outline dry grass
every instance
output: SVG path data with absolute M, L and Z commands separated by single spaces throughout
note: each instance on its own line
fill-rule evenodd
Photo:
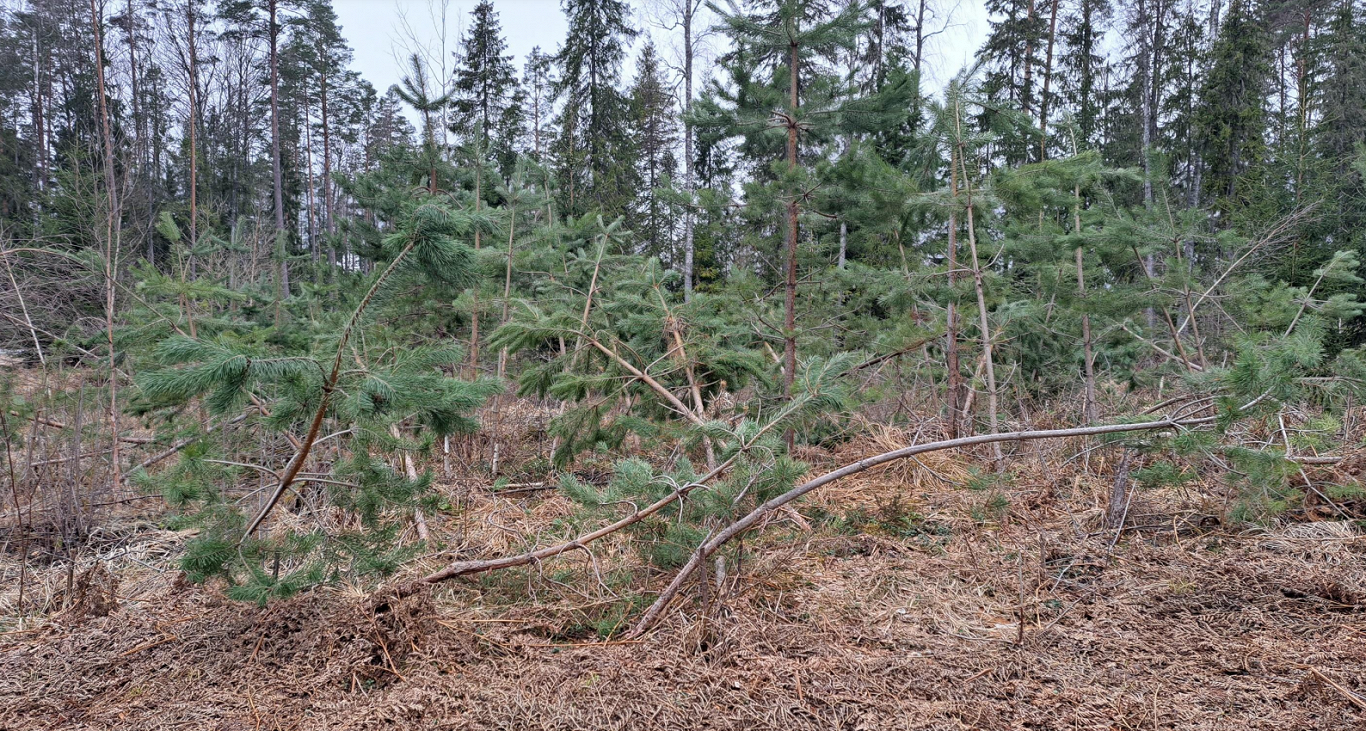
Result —
M 818 495 L 747 542 L 748 555 L 718 595 L 714 588 L 675 609 L 661 629 L 640 643 L 596 642 L 596 629 L 613 620 L 634 591 L 662 586 L 661 576 L 636 569 L 629 582 L 595 582 L 591 560 L 580 552 L 537 567 L 455 583 L 405 600 L 342 586 L 261 608 L 226 601 L 214 587 L 184 586 L 165 566 L 183 537 L 142 524 L 111 532 L 99 560 L 119 582 L 105 580 L 85 563 L 69 574 L 63 564 L 32 568 L 29 605 L 54 614 L 39 625 L 9 625 L 0 637 L 0 729 L 142 729 L 1303 729 L 1354 728 L 1366 726 L 1366 640 L 1360 626 L 1366 603 L 1365 539 L 1347 521 L 1294 523 L 1259 531 L 1228 532 L 1209 522 L 1220 486 L 1146 492 L 1133 501 L 1130 528 L 1115 545 L 1099 519 L 1111 478 L 1103 451 L 1072 460 L 1080 444 L 1019 446 L 1011 481 L 983 479 L 972 456 L 937 454 L 863 473 Z M 404 567 L 410 576 L 450 558 L 520 551 L 572 511 L 555 492 L 495 496 L 486 476 L 447 481 L 441 488 L 467 512 L 431 518 L 433 531 L 450 550 Z M 822 468 L 933 436 L 881 428 L 830 453 L 807 453 Z M 624 539 L 593 549 L 603 574 L 633 564 Z M 519 464 L 545 447 L 536 437 L 499 444 L 505 464 Z M 13 611 L 14 566 L 9 562 L 0 611 Z M 506 424 L 534 424 L 530 415 L 508 410 Z M 489 457 L 492 441 L 466 446 Z

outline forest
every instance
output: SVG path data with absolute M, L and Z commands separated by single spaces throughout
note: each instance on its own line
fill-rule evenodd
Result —
M 517 57 L 508 46 L 536 20 L 518 0 L 390 2 L 460 19 L 458 33 L 395 46 L 402 82 L 382 89 L 360 72 L 345 29 L 329 0 L 0 0 L 0 728 L 1244 729 L 1349 728 L 1366 722 L 1366 484 L 1366 273 L 1366 3 L 1361 0 L 968 0 L 988 21 L 962 69 L 942 41 L 965 11 L 941 0 L 559 0 L 568 29 L 560 43 Z

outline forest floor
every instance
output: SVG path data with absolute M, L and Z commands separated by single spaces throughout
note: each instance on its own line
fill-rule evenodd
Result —
M 1020 447 L 1010 481 L 982 479 L 969 456 L 948 456 L 871 471 L 816 496 L 745 544 L 747 559 L 675 611 L 641 642 L 607 640 L 631 598 L 647 601 L 668 579 L 638 567 L 632 583 L 611 579 L 630 559 L 622 542 L 536 567 L 453 582 L 402 600 L 352 587 L 330 588 L 261 607 L 223 599 L 221 587 L 186 585 L 169 563 L 184 537 L 133 514 L 102 528 L 102 560 L 74 573 L 60 567 L 30 569 L 28 591 L 51 606 L 50 616 L 0 626 L 0 729 L 1094 729 L 1366 729 L 1366 540 L 1352 522 L 1311 514 L 1258 531 L 1232 531 L 1217 524 L 1219 485 L 1141 491 L 1133 498 L 1122 534 L 1103 526 L 1103 509 L 1117 459 L 1098 450 L 1069 461 L 1060 445 Z M 487 480 L 440 486 L 469 509 L 462 517 L 430 517 L 434 537 L 468 557 L 520 550 L 520 540 L 569 517 L 570 505 L 553 490 L 494 495 Z M 828 451 L 810 450 L 802 456 L 821 467 L 842 464 L 911 438 L 886 429 Z M 14 604 L 15 560 L 5 555 L 0 613 Z M 408 578 L 440 565 L 447 554 L 419 558 L 402 569 Z

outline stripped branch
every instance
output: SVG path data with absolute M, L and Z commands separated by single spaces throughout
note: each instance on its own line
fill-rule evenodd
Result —
M 767 514 L 813 490 L 841 478 L 889 462 L 928 452 L 998 442 L 1074 437 L 1191 426 L 1211 422 L 1213 417 L 1180 421 L 1165 420 L 1154 422 L 1110 425 L 1082 428 L 990 434 L 921 444 L 862 460 L 808 482 L 764 504 L 702 545 L 660 599 L 667 604 L 692 572 L 720 546 L 751 527 Z M 655 502 L 603 527 L 569 541 L 515 555 L 491 559 L 457 561 L 400 590 L 405 595 L 418 591 L 424 586 L 464 576 L 531 564 L 572 551 L 635 524 L 673 504 L 695 489 L 703 487 L 726 471 L 744 451 L 757 442 L 761 435 L 783 420 L 779 419 L 770 423 L 744 445 L 740 451 L 697 480 L 681 486 Z M 631 631 L 634 637 L 642 634 L 656 619 L 663 608 L 658 600 L 639 626 Z
M 1163 420 L 1154 422 L 1109 425 L 1079 428 L 1014 432 L 982 435 L 925 443 L 888 452 L 853 463 L 810 480 L 762 504 L 700 545 L 691 558 L 625 637 L 637 638 L 654 626 L 688 579 L 709 558 L 724 545 L 761 522 L 768 515 L 816 489 L 851 475 L 891 462 L 925 453 L 992 443 L 1092 436 L 1138 431 L 1188 427 L 1213 421 L 1214 416 L 1182 421 Z

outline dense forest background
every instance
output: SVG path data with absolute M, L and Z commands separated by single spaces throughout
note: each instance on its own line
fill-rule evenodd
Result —
M 1340 512 L 1347 488 L 1313 481 L 1302 468 L 1347 442 L 1366 367 L 1358 273 L 1366 232 L 1366 7 L 1358 0 L 987 0 L 991 32 L 972 64 L 939 89 L 921 82 L 927 40 L 952 14 L 925 1 L 761 0 L 721 5 L 683 0 L 633 7 L 622 0 L 563 0 L 570 30 L 560 47 L 511 58 L 497 5 L 480 2 L 451 57 L 413 56 L 401 85 L 378 90 L 352 69 L 346 39 L 327 0 L 12 0 L 0 8 L 0 344 L 9 361 L 3 394 L 12 518 L 30 534 L 46 519 L 67 551 L 89 532 L 98 506 L 159 495 L 196 534 L 181 563 L 192 579 L 224 578 L 240 598 L 263 600 L 352 574 L 390 573 L 414 555 L 409 528 L 427 540 L 427 516 L 461 512 L 430 488 L 436 474 L 469 471 L 509 481 L 488 426 L 530 399 L 551 412 L 547 452 L 511 480 L 551 480 L 585 512 L 559 528 L 567 540 L 595 518 L 636 533 L 650 568 L 684 567 L 671 588 L 768 514 L 825 483 L 808 479 L 802 450 L 836 444 L 871 422 L 918 426 L 917 439 L 983 448 L 983 485 L 1010 473 L 1012 432 L 1090 425 L 1104 446 L 1125 456 L 1110 508 L 1122 525 L 1129 467 L 1145 487 L 1221 475 L 1227 519 L 1256 523 L 1318 499 Z M 587 460 L 618 461 L 606 482 L 572 471 Z M 429 580 L 500 567 L 456 562 Z M 583 547 L 574 540 L 522 564 Z

